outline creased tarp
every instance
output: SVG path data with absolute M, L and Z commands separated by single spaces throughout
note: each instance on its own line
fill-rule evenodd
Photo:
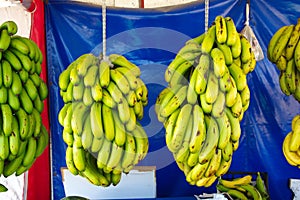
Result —
M 141 122 L 148 134 L 150 144 L 149 153 L 140 165 L 155 165 L 157 169 L 157 197 L 167 197 L 190 196 L 196 194 L 216 192 L 215 184 L 208 188 L 199 188 L 188 184 L 183 173 L 177 167 L 170 152 L 166 148 L 162 124 L 158 122 L 155 116 L 153 105 L 159 92 L 166 86 L 164 79 L 164 71 L 175 55 L 188 39 L 195 37 L 204 32 L 204 2 L 198 2 L 179 7 L 168 7 L 164 9 L 131 9 L 107 8 L 107 55 L 115 53 L 124 55 L 132 62 L 140 66 L 142 73 L 141 77 L 147 85 L 149 92 L 149 103 L 145 110 L 145 117 Z M 239 148 L 234 154 L 230 171 L 267 172 L 271 199 L 291 199 L 292 193 L 289 187 L 289 178 L 300 178 L 299 168 L 290 166 L 286 161 L 282 152 L 282 143 L 285 136 L 291 129 L 291 120 L 300 110 L 300 106 L 292 96 L 287 97 L 281 92 L 278 81 L 279 72 L 275 66 L 267 60 L 266 55 L 268 42 L 277 29 L 284 25 L 296 23 L 300 4 L 296 1 L 264 1 L 252 0 L 250 7 L 250 25 L 253 29 L 265 55 L 265 59 L 258 62 L 255 71 L 248 75 L 248 82 L 251 93 L 251 103 L 241 123 L 242 131 Z M 50 89 L 50 119 L 52 138 L 53 191 L 55 200 L 64 197 L 64 192 L 60 168 L 65 166 L 65 151 L 66 147 L 62 139 L 62 128 L 58 122 L 57 115 L 63 103 L 59 94 L 58 81 L 59 74 L 73 61 L 82 54 L 91 52 L 98 56 L 102 51 L 102 22 L 101 7 L 71 2 L 49 0 L 45 5 L 48 70 L 48 77 Z M 230 16 L 235 22 L 239 32 L 243 28 L 245 20 L 245 1 L 229 0 L 210 1 L 209 18 L 210 25 L 217 15 Z

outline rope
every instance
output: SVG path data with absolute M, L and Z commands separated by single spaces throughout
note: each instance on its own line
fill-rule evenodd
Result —
M 102 36 L 103 50 L 102 48 L 103 59 L 106 60 L 106 2 L 107 1 L 103 0 L 102 11 Z
M 205 32 L 207 32 L 208 28 L 209 13 L 209 0 L 205 0 Z

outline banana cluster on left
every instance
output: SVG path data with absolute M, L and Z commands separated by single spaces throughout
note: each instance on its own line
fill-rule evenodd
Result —
M 17 24 L 13 21 L 6 21 L 0 25 L 0 120 L 0 173 L 7 177 L 13 174 L 19 175 L 25 172 L 30 168 L 37 158 L 41 155 L 48 144 L 49 138 L 48 132 L 42 122 L 41 114 L 44 108 L 43 101 L 48 97 L 48 89 L 46 84 L 40 76 L 41 70 L 41 64 L 43 60 L 43 55 L 36 43 L 28 38 L 16 35 L 18 29 Z
M 116 185 L 120 182 L 122 173 L 127 173 L 146 156 L 149 147 L 147 135 L 138 120 L 142 119 L 144 114 L 144 108 L 148 103 L 148 91 L 146 86 L 140 77 L 141 73 L 140 68 L 127 60 L 124 56 L 116 54 L 111 54 L 105 59 L 101 57 L 97 57 L 89 53 L 80 56 L 73 62 L 60 74 L 59 81 L 60 93 L 64 103 L 58 115 L 58 121 L 64 127 L 62 135 L 64 141 L 67 145 L 66 154 L 66 165 L 72 174 L 84 177 L 94 185 L 106 187 L 110 185 Z

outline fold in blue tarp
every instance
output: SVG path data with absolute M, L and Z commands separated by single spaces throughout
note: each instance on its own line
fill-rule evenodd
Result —
M 149 92 L 149 103 L 145 110 L 145 116 L 141 123 L 147 132 L 150 144 L 149 153 L 139 165 L 155 165 L 157 169 L 157 197 L 174 197 L 191 196 L 195 194 L 216 192 L 215 184 L 208 188 L 199 188 L 188 184 L 183 173 L 177 167 L 170 152 L 166 148 L 162 124 L 157 121 L 154 111 L 154 105 L 157 95 L 166 85 L 164 78 L 164 71 L 175 55 L 188 39 L 198 36 L 205 31 L 204 14 L 204 2 L 197 2 L 178 7 L 170 7 L 158 9 L 141 9 L 107 8 L 107 24 L 106 28 L 107 40 L 107 54 L 115 53 L 124 55 L 132 62 L 140 66 L 142 73 L 141 77 L 147 85 Z M 252 0 L 250 7 L 250 25 L 253 29 L 259 41 L 265 55 L 265 59 L 258 62 L 255 71 L 248 75 L 248 82 L 251 93 L 251 103 L 241 123 L 242 131 L 239 148 L 234 154 L 230 171 L 267 172 L 271 199 L 291 199 L 293 194 L 289 187 L 289 178 L 300 178 L 299 168 L 290 166 L 286 161 L 282 152 L 282 143 L 285 136 L 291 129 L 291 119 L 300 112 L 299 103 L 291 96 L 286 96 L 281 92 L 278 81 L 279 72 L 275 66 L 266 59 L 267 46 L 273 34 L 283 25 L 296 24 L 300 9 L 300 5 L 297 0 L 281 1 Z M 102 16 L 101 7 L 67 1 L 49 0 L 45 5 L 48 80 L 49 90 L 49 102 L 52 143 L 52 152 L 53 198 L 57 200 L 65 196 L 60 168 L 65 166 L 65 152 L 66 146 L 62 139 L 62 129 L 57 120 L 58 113 L 63 105 L 59 92 L 58 81 L 59 74 L 72 62 L 82 54 L 91 52 L 98 56 L 102 51 Z M 238 31 L 242 30 L 245 20 L 245 7 L 246 1 L 236 0 L 214 0 L 210 2 L 209 17 L 209 25 L 217 15 L 229 16 L 235 21 Z

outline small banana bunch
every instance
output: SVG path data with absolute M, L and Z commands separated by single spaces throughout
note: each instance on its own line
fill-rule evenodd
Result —
M 117 185 L 121 179 L 122 172 L 127 173 L 146 156 L 149 147 L 147 134 L 139 123 L 144 114 L 144 107 L 148 102 L 148 91 L 146 86 L 140 77 L 141 73 L 139 68 L 128 60 L 123 56 L 116 54 L 109 55 L 107 59 L 97 57 L 89 53 L 80 56 L 73 62 L 60 74 L 59 80 L 60 93 L 65 105 L 59 110 L 58 119 L 59 123 L 64 127 L 62 135 L 64 141 L 67 145 L 66 154 L 66 164 L 71 173 L 75 175 L 79 175 L 88 179 L 92 184 L 100 186 L 106 187 L 112 184 Z
M 227 172 L 231 164 L 233 152 L 238 148 L 241 131 L 240 122 L 250 103 L 250 91 L 247 82 L 246 75 L 254 70 L 256 61 L 249 42 L 245 37 L 237 32 L 234 22 L 230 17 L 217 16 L 207 32 L 186 42 L 186 45 L 180 49 L 175 58 L 169 65 L 165 72 L 165 80 L 169 83 L 168 87 L 162 90 L 156 100 L 155 109 L 159 121 L 163 123 L 166 131 L 166 144 L 168 148 L 172 153 L 179 168 L 183 171 L 186 176 L 186 181 L 193 185 L 208 187 L 213 184 L 216 179 Z
M 257 172 L 257 176 L 254 185 L 253 182 L 253 177 L 250 175 L 246 175 L 242 177 L 236 178 L 235 178 L 231 180 L 222 179 L 220 176 L 218 183 L 216 187 L 219 192 L 223 192 L 227 193 L 234 199 L 246 200 L 250 199 L 259 200 L 265 200 L 269 199 L 269 194 L 268 194 L 266 186 L 260 174 L 260 172 Z
M 43 60 L 42 53 L 34 41 L 28 38 L 16 35 L 18 28 L 14 21 L 6 21 L 0 25 L 0 119 L 0 173 L 7 177 L 13 174 L 17 176 L 27 171 L 33 164 L 37 158 L 41 155 L 48 144 L 49 138 L 48 132 L 42 122 L 41 114 L 44 107 L 43 101 L 48 97 L 48 89 L 46 84 L 40 76 L 41 70 L 41 64 Z
M 280 71 L 279 80 L 279 84 L 282 91 L 286 96 L 292 95 L 300 103 L 300 44 L 299 40 L 300 34 L 300 17 L 296 25 L 293 24 L 284 26 L 278 29 L 272 37 L 268 45 L 267 54 L 268 58 L 271 62 L 275 64 Z
M 296 115 L 293 119 L 291 125 L 292 130 L 287 134 L 283 142 L 282 149 L 285 157 L 288 163 L 293 166 L 298 166 L 296 167 L 300 168 L 300 114 L 298 115 Z

